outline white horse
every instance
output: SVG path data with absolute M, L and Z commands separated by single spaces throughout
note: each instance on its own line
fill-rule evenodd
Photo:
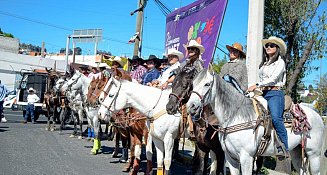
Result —
M 84 104 L 86 99 L 86 95 L 88 91 L 88 87 L 91 81 L 84 75 L 77 70 L 71 78 L 62 86 L 60 90 L 66 92 L 66 95 L 70 103 L 69 104 L 72 110 L 78 114 L 78 118 L 74 118 L 75 122 L 74 123 L 74 127 L 78 122 L 80 126 L 80 136 L 77 138 L 82 139 L 82 132 L 83 119 L 86 113 L 88 112 L 84 112 Z
M 223 129 L 240 124 L 256 120 L 256 116 L 251 99 L 248 98 L 242 95 L 215 74 L 207 70 L 203 70 L 193 81 L 193 92 L 187 104 L 189 112 L 192 114 L 198 114 L 204 104 L 211 104 L 214 109 L 215 116 L 217 117 Z M 230 171 L 232 175 L 239 174 L 239 163 L 241 166 L 242 175 L 248 175 L 252 174 L 253 158 L 254 157 L 264 130 L 262 126 L 259 126 L 257 136 L 252 128 L 241 130 L 227 134 L 220 132 L 218 136 L 225 154 L 226 160 L 229 165 Z M 310 172 L 315 175 L 320 174 L 319 170 L 320 166 L 320 159 L 324 127 L 322 119 L 315 111 L 303 105 L 300 105 L 308 117 L 308 121 L 313 128 L 307 132 L 309 132 L 305 149 L 306 156 L 310 166 Z M 307 167 L 302 167 L 301 162 L 301 150 L 298 146 L 301 142 L 302 133 L 295 133 L 288 129 L 287 129 L 290 153 L 291 155 L 293 165 L 299 174 L 307 174 Z M 276 155 L 275 139 L 271 139 L 271 142 L 268 147 L 263 156 L 269 156 Z M 272 133 L 272 138 L 275 136 Z
M 161 90 L 157 88 L 142 85 L 124 80 L 119 81 L 114 78 L 110 78 L 105 88 L 108 94 L 103 101 L 104 96 L 105 95 L 101 94 L 99 100 L 102 101 L 99 111 L 99 118 L 108 118 L 109 113 L 109 117 L 120 110 L 128 107 L 132 107 L 138 110 L 139 112 L 148 117 L 147 124 L 151 135 L 157 151 L 157 175 L 163 175 L 163 161 L 166 169 L 165 173 L 166 175 L 170 174 L 170 170 L 174 140 L 177 136 L 179 131 L 180 114 L 172 115 L 167 114 L 166 110 L 166 106 L 170 92 L 170 90 Z M 148 153 L 150 151 L 147 145 L 147 160 L 152 160 Z M 148 142 L 148 145 L 151 144 L 151 138 Z

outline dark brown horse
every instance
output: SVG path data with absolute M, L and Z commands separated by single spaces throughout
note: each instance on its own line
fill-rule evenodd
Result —
M 203 111 L 202 120 L 194 120 L 194 128 L 196 139 L 196 145 L 195 152 L 193 158 L 193 173 L 197 175 L 207 175 L 208 153 L 211 151 L 217 155 L 211 155 L 211 157 L 215 156 L 217 161 L 217 165 L 216 174 L 224 174 L 224 153 L 222 149 L 216 132 L 214 128 L 217 124 L 215 119 L 211 116 L 212 112 L 209 106 Z M 175 114 L 179 110 L 181 110 L 182 106 L 188 101 L 190 94 L 192 90 L 192 82 L 195 75 L 195 69 L 190 68 L 186 67 L 176 75 L 172 87 L 172 92 L 169 98 L 169 101 L 166 107 L 168 114 Z
M 55 121 L 59 121 L 59 117 L 60 111 L 56 110 L 60 108 L 60 103 L 58 95 L 55 89 L 54 88 L 56 81 L 60 77 L 60 73 L 55 71 L 46 69 L 47 73 L 48 71 L 48 76 L 46 90 L 44 97 L 44 104 L 46 105 L 47 113 L 47 118 L 48 118 L 46 130 L 54 131 L 54 123 Z

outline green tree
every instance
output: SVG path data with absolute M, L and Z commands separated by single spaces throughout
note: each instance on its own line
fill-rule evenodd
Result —
M 317 89 L 319 95 L 317 99 L 317 103 L 315 104 L 315 108 L 319 111 L 321 115 L 327 115 L 327 74 L 324 74 L 321 78 L 319 83 L 317 85 L 318 88 Z
M 0 30 L 0 35 L 4 35 L 2 36 L 7 37 L 14 38 L 14 35 L 10 33 L 6 33 L 1 30 L 1 27 Z
M 287 74 L 286 93 L 292 96 L 293 100 L 297 101 L 297 90 L 303 77 L 313 69 L 317 69 L 309 65 L 312 60 L 324 58 L 326 55 L 326 31 L 327 27 L 326 20 L 326 11 L 319 9 L 322 3 L 327 3 L 320 0 L 265 0 L 265 12 L 264 21 L 265 25 L 264 30 L 264 37 L 266 38 L 270 36 L 277 36 L 283 38 L 287 45 L 287 52 L 285 58 L 287 69 Z
M 214 58 L 214 61 L 212 65 L 213 70 L 218 74 L 219 74 L 223 65 L 227 62 L 227 58 L 225 54 L 223 59 L 219 59 L 219 57 Z

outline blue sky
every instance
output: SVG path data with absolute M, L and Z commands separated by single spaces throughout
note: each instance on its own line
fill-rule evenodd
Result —
M 99 44 L 99 49 L 109 51 L 114 55 L 126 55 L 131 56 L 133 52 L 133 45 L 128 45 L 127 43 L 130 37 L 135 33 L 136 19 L 136 15 L 130 17 L 130 12 L 136 9 L 137 5 L 137 0 L 122 0 L 118 1 L 108 0 L 87 1 L 59 0 L 54 1 L 46 0 L 36 0 L 32 1 L 22 0 L 1 0 L 0 13 L 0 26 L 3 31 L 11 33 L 22 42 L 41 46 L 43 40 L 49 52 L 57 52 L 66 45 L 66 37 L 73 32 L 61 29 L 79 29 L 102 28 L 104 37 L 103 42 Z M 248 7 L 248 1 L 242 0 L 229 0 L 224 20 L 219 39 L 219 47 L 226 51 L 225 45 L 233 43 L 237 41 L 244 45 L 246 42 L 247 29 Z M 164 53 L 165 23 L 165 17 L 156 5 L 153 0 L 149 0 L 145 12 L 143 46 L 142 55 L 154 54 L 160 56 Z M 172 10 L 194 2 L 194 0 L 161 0 L 166 6 Z M 93 53 L 94 46 L 90 44 L 76 44 L 83 49 L 83 54 Z M 305 80 L 306 84 L 313 83 L 320 71 L 313 71 Z M 215 52 L 222 58 L 224 54 L 218 50 Z M 27 20 L 34 20 L 45 23 L 44 25 Z M 321 72 L 326 73 L 326 66 L 324 66 Z M 322 65 L 327 65 L 327 60 L 324 59 Z M 319 66 L 320 61 L 312 63 Z M 55 25 L 55 27 L 47 25 Z M 29 19 L 24 20 L 19 18 Z

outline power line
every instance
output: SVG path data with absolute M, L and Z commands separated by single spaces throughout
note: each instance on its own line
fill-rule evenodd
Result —
M 55 28 L 67 31 L 73 31 L 73 29 L 62 26 L 57 25 L 41 21 L 30 18 L 29 18 L 22 16 L 6 12 L 2 11 L 0 11 L 0 14 L 13 17 L 16 18 L 39 24 L 44 25 Z M 108 40 L 111 41 L 120 43 L 124 44 L 129 45 L 127 42 L 120 40 L 107 37 L 103 37 L 103 38 Z M 150 47 L 148 46 L 142 46 L 145 48 L 158 51 L 162 51 L 162 49 Z

